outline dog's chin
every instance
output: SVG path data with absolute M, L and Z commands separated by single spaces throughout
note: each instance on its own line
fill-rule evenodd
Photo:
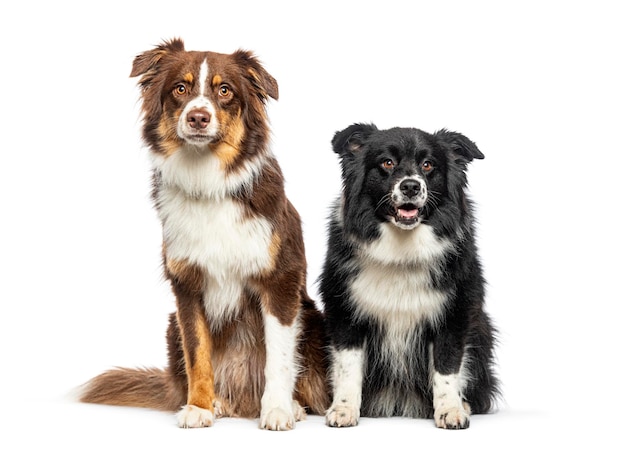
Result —
M 210 144 L 216 141 L 216 139 L 213 135 L 201 134 L 185 134 L 182 138 L 187 144 L 197 146 L 205 146 Z
M 401 229 L 405 230 L 409 230 L 413 229 L 419 225 L 420 221 L 420 215 L 422 211 L 420 207 L 412 204 L 406 204 L 397 207 L 391 218 L 391 222 L 396 226 Z

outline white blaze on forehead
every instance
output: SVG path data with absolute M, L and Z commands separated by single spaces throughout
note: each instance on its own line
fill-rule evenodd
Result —
M 187 107 L 196 108 L 201 108 L 203 107 L 209 110 L 212 115 L 215 113 L 215 109 L 213 105 L 208 97 L 209 89 L 209 68 L 208 63 L 206 59 L 201 63 L 200 67 L 198 79 L 199 93 L 197 97 L 191 101 L 189 103 Z
M 205 59 L 200 66 L 199 81 L 198 79 L 200 90 L 200 97 L 204 97 L 205 96 L 208 80 L 209 69 L 207 61 Z

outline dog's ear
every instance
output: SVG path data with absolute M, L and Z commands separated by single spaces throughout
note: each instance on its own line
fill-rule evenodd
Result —
M 185 51 L 183 40 L 176 38 L 165 42 L 151 50 L 142 53 L 136 56 L 133 62 L 130 77 L 142 76 L 137 85 L 141 88 L 143 102 L 142 109 L 146 119 L 150 119 L 149 122 L 156 121 L 162 111 L 162 106 L 158 94 L 164 82 L 163 77 L 159 77 L 159 69 L 162 63 L 163 58 L 174 53 Z
M 352 154 L 359 152 L 369 136 L 379 129 L 373 124 L 367 124 L 357 123 L 359 124 L 354 124 L 341 131 L 336 132 L 331 142 L 334 152 L 343 155 L 347 153 Z
M 483 153 L 479 150 L 475 143 L 462 134 L 442 129 L 434 134 L 435 138 L 442 143 L 446 144 L 452 151 L 456 155 L 463 160 L 468 162 L 474 159 L 483 159 L 484 157 Z
M 268 96 L 278 101 L 279 94 L 277 81 L 267 72 L 258 59 L 252 52 L 240 49 L 236 51 L 232 54 L 235 59 L 240 62 L 247 71 L 244 76 L 251 84 L 254 90 L 261 101 L 265 102 Z
M 150 75 L 155 73 L 158 67 L 160 62 L 164 56 L 170 53 L 180 52 L 185 50 L 183 41 L 179 38 L 175 38 L 165 42 L 151 50 L 142 53 L 136 56 L 133 63 L 130 77 L 135 77 L 141 75 L 145 75 L 139 83 L 143 86 L 149 85 Z

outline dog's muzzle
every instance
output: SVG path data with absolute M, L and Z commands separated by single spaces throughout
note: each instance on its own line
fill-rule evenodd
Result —
M 412 176 L 404 178 L 395 184 L 392 193 L 392 201 L 395 211 L 392 221 L 397 226 L 404 229 L 412 229 L 420 222 L 420 215 L 426 203 L 427 195 L 426 182 L 420 177 Z
M 200 96 L 189 102 L 187 106 L 182 111 L 178 120 L 177 131 L 178 136 L 189 144 L 200 146 L 206 145 L 215 141 L 219 132 L 219 123 L 217 119 L 215 107 L 208 98 Z

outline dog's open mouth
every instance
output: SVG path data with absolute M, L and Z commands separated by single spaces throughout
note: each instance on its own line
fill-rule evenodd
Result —
M 404 204 L 397 207 L 395 215 L 396 222 L 405 225 L 413 225 L 418 222 L 419 217 L 421 209 L 417 205 L 411 204 Z

